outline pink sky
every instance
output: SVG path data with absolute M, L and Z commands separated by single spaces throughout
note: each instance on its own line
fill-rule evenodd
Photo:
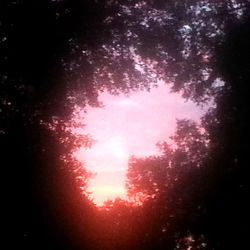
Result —
M 124 95 L 115 96 L 111 95 L 106 92 L 100 94 L 99 99 L 104 104 L 104 108 L 98 108 L 88 107 L 83 122 L 86 126 L 84 129 L 79 128 L 79 133 L 91 134 L 96 141 L 92 147 L 87 150 L 83 148 L 76 152 L 77 159 L 85 163 L 87 169 L 96 173 L 96 176 L 90 181 L 88 190 L 92 193 L 92 197 L 95 203 L 100 205 L 108 198 L 114 199 L 116 197 L 126 198 L 125 182 L 127 165 L 128 160 L 131 155 L 139 156 L 147 156 L 159 153 L 155 143 L 166 139 L 174 132 L 175 126 L 176 118 L 186 118 L 198 121 L 203 111 L 192 102 L 187 102 L 176 93 L 169 93 L 169 88 L 164 84 L 159 87 L 153 89 L 149 92 L 143 91 L 133 93 L 128 97 Z

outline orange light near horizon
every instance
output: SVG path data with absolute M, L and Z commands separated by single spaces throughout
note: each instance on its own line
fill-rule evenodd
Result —
M 110 185 L 102 185 L 100 186 L 90 186 L 89 191 L 90 192 L 91 192 L 90 198 L 93 198 L 94 202 L 97 206 L 102 206 L 105 201 L 111 199 L 109 200 L 114 200 L 118 197 L 122 199 L 127 199 L 125 187 Z
M 92 135 L 95 142 L 90 149 L 81 148 L 76 150 L 74 154 L 77 160 L 84 163 L 85 167 L 92 172 L 96 173 L 95 177 L 90 180 L 88 191 L 90 192 L 94 202 L 100 207 L 105 200 L 119 198 L 127 199 L 125 186 L 127 166 L 130 156 L 143 157 L 151 155 L 156 155 L 160 153 L 156 145 L 157 142 L 167 139 L 174 131 L 176 118 L 186 118 L 198 121 L 202 113 L 201 109 L 191 102 L 187 102 L 176 93 L 170 93 L 168 86 L 162 84 L 157 88 L 152 89 L 150 92 L 142 91 L 133 93 L 128 97 L 124 95 L 114 96 L 106 92 L 99 95 L 99 100 L 104 104 L 104 108 L 87 107 L 87 114 L 83 110 L 77 111 L 74 119 L 77 121 L 83 120 L 85 127 L 75 128 L 75 132 L 79 134 L 88 134 Z

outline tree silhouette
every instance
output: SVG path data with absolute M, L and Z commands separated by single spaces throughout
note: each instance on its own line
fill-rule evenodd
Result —
M 176 234 L 185 234 L 185 231 L 195 229 L 195 223 L 203 213 L 202 202 L 202 196 L 205 192 L 204 181 L 204 172 L 206 167 L 206 161 L 208 156 L 209 146 L 206 133 L 202 131 L 201 127 L 194 122 L 189 120 L 177 120 L 177 127 L 175 133 L 171 138 L 171 143 L 164 142 L 159 145 L 163 154 L 160 156 L 148 157 L 144 159 L 140 159 L 132 158 L 130 162 L 127 175 L 128 179 L 127 185 L 128 189 L 128 193 L 132 199 L 143 204 L 144 215 L 150 218 L 144 227 L 151 231 L 145 233 L 145 235 L 150 235 L 151 239 L 147 244 L 156 244 L 159 249 L 172 239 L 172 248 Z M 170 249 L 171 243 L 168 243 Z
M 153 209 L 158 206 L 150 206 L 150 215 L 156 215 L 160 218 L 156 228 L 161 228 L 165 219 L 174 231 L 184 235 L 186 230 L 206 236 L 206 240 L 200 247 L 213 247 L 217 249 L 229 249 L 244 248 L 247 244 L 247 225 L 246 220 L 247 216 L 247 168 L 246 164 L 249 146 L 249 140 L 247 116 L 249 111 L 247 86 L 249 75 L 249 50 L 247 45 L 249 41 L 249 21 L 246 17 L 244 22 L 239 25 L 232 25 L 231 30 L 226 37 L 225 41 L 217 51 L 217 66 L 226 85 L 220 88 L 216 96 L 216 106 L 209 111 L 202 119 L 202 125 L 206 132 L 203 141 L 203 148 L 198 142 L 197 147 L 192 147 L 192 142 L 196 142 L 188 132 L 188 127 L 176 126 L 181 136 L 175 135 L 171 138 L 178 140 L 174 145 L 180 148 L 174 162 L 189 166 L 201 166 L 192 179 L 192 171 L 184 172 L 184 183 L 181 181 L 174 186 L 176 196 L 172 199 L 171 195 L 165 198 L 165 205 L 177 203 L 179 196 L 183 202 L 179 205 L 184 210 L 180 218 L 183 223 L 178 229 L 178 220 L 173 222 L 166 211 L 161 219 L 159 211 L 163 211 L 163 208 Z M 153 183 L 162 183 L 163 178 L 169 185 L 162 185 L 162 191 L 167 193 L 170 185 L 174 180 L 175 174 L 171 180 L 165 176 L 169 173 L 156 156 L 148 159 L 132 159 L 128 177 L 132 184 L 130 188 L 132 195 L 140 195 L 140 192 L 148 194 L 146 188 L 149 184 L 149 198 L 155 198 L 160 189 Z M 194 149 L 193 154 L 188 154 L 187 145 Z M 168 156 L 173 152 L 166 146 Z M 192 156 L 196 157 L 194 161 L 197 165 L 192 164 Z M 174 209 L 174 214 L 178 216 L 178 209 Z M 173 172 L 179 171 L 176 165 Z M 159 174 L 160 166 L 164 170 Z M 185 182 L 185 173 L 189 178 Z M 183 246 L 189 247 L 187 241 Z M 156 238 L 160 239 L 158 232 Z M 182 243 L 178 243 L 179 249 Z M 187 216 L 191 221 L 186 220 Z M 177 226 L 177 230 L 173 227 Z
M 210 192 L 213 193 L 212 200 L 210 200 L 210 211 L 207 228 L 210 228 L 210 232 L 217 241 L 218 249 L 223 249 L 244 248 L 247 244 L 247 226 L 245 221 L 248 216 L 246 211 L 247 207 L 246 203 L 247 191 L 247 182 L 248 170 L 246 165 L 249 146 L 249 138 L 247 116 L 249 109 L 247 102 L 248 96 L 248 85 L 249 77 L 248 73 L 249 69 L 249 51 L 248 44 L 250 35 L 249 26 L 249 16 L 239 25 L 232 25 L 223 44 L 218 51 L 218 67 L 222 74 L 225 81 L 225 86 L 221 92 L 217 100 L 217 107 L 205 116 L 204 123 L 209 132 L 212 144 L 212 149 L 210 165 L 213 172 L 211 177 L 213 180 L 213 185 Z

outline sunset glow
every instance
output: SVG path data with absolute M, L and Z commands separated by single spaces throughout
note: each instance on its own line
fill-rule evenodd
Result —
M 129 97 L 124 95 L 113 96 L 105 92 L 99 95 L 99 99 L 103 104 L 104 108 L 99 108 L 87 107 L 87 113 L 82 112 L 74 119 L 83 119 L 83 122 L 86 126 L 77 130 L 79 134 L 91 134 L 95 142 L 90 149 L 81 148 L 75 152 L 75 156 L 79 161 L 83 162 L 85 167 L 96 174 L 94 178 L 90 181 L 88 191 L 92 192 L 91 197 L 97 205 L 102 205 L 105 200 L 117 197 L 126 198 L 125 182 L 127 165 L 129 157 L 133 155 L 140 157 L 158 154 L 160 153 L 155 144 L 159 141 L 166 140 L 174 131 L 176 118 L 186 118 L 198 121 L 203 111 L 191 102 L 187 102 L 177 94 L 169 93 L 169 87 L 163 85 L 153 89 L 149 92 L 144 91 L 132 93 Z

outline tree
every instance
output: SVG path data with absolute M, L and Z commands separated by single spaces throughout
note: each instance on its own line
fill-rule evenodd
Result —
M 163 79 L 167 82 L 172 84 L 173 91 L 181 91 L 184 97 L 192 99 L 197 102 L 202 102 L 214 96 L 217 92 L 216 83 L 221 76 L 216 67 L 216 49 L 222 43 L 224 35 L 229 27 L 242 20 L 247 12 L 249 5 L 247 1 L 191 1 L 151 1 L 147 2 L 141 1 L 113 1 L 104 5 L 107 15 L 103 21 L 104 25 L 105 39 L 93 49 L 89 48 L 85 45 L 83 52 L 81 45 L 75 52 L 83 61 L 95 66 L 94 70 L 90 71 L 93 76 L 93 83 L 101 89 L 107 89 L 114 93 L 125 92 L 142 88 L 150 88 L 152 82 L 157 82 L 157 79 Z M 81 61 L 78 66 L 74 68 L 73 73 L 86 78 L 87 72 L 82 73 Z M 102 82 L 101 86 L 97 84 Z
M 249 79 L 249 50 L 248 45 L 250 36 L 249 23 L 249 17 L 242 23 L 237 25 L 233 25 L 228 32 L 224 44 L 218 49 L 217 60 L 219 69 L 225 82 L 225 86 L 216 100 L 217 107 L 206 115 L 203 123 L 210 136 L 212 150 L 210 164 L 212 172 L 213 185 L 211 187 L 211 192 L 209 210 L 206 227 L 209 229 L 214 241 L 217 241 L 218 249 L 244 248 L 247 244 L 247 224 L 245 222 L 248 215 L 246 201 L 247 203 L 247 188 L 249 139 L 247 115 L 249 111 L 248 101 L 249 97 L 248 85 Z
M 214 99 L 217 107 L 206 115 L 203 121 L 206 129 L 209 133 L 210 144 L 213 150 L 213 156 L 210 164 L 213 169 L 214 184 L 212 190 L 218 187 L 224 198 L 228 187 L 235 191 L 229 199 L 232 204 L 239 193 L 241 204 L 245 196 L 236 188 L 239 184 L 245 186 L 245 168 L 235 169 L 240 165 L 247 154 L 248 142 L 244 133 L 247 129 L 247 122 L 243 117 L 249 113 L 247 100 L 248 96 L 245 85 L 248 81 L 248 54 L 247 46 L 249 31 L 246 24 L 241 34 L 237 29 L 242 24 L 246 23 L 249 11 L 249 1 L 223 1 L 190 0 L 184 1 L 101 1 L 68 1 L 24 1 L 0 1 L 0 48 L 1 54 L 0 81 L 0 132 L 3 169 L 7 170 L 6 179 L 12 179 L 12 186 L 7 183 L 12 214 L 16 214 L 16 202 L 11 197 L 22 197 L 26 212 L 25 233 L 40 242 L 44 242 L 43 248 L 48 248 L 53 238 L 53 230 L 44 224 L 44 216 L 49 222 L 54 216 L 51 203 L 44 207 L 39 205 L 42 193 L 45 205 L 55 187 L 55 183 L 64 183 L 64 192 L 58 193 L 66 195 L 58 201 L 57 207 L 67 207 L 68 211 L 78 211 L 80 195 L 74 187 L 75 182 L 61 167 L 62 162 L 60 157 L 64 154 L 69 155 L 77 138 L 66 133 L 65 124 L 70 118 L 74 105 L 98 105 L 98 91 L 107 90 L 114 94 L 149 88 L 162 78 L 172 85 L 173 91 L 180 91 L 185 98 L 190 98 L 198 103 L 205 104 L 208 99 Z M 215 198 L 212 194 L 210 214 L 207 218 L 211 231 L 211 224 L 224 213 L 220 212 L 213 218 L 213 213 L 219 207 L 222 212 L 226 205 L 212 206 L 213 202 L 220 200 L 220 195 Z M 188 153 L 183 149 L 176 158 L 185 162 Z M 77 218 L 84 218 L 83 213 L 77 212 L 71 225 L 77 226 Z M 56 125 L 56 130 L 49 131 L 44 128 L 44 124 Z M 222 225 L 233 211 L 233 207 L 218 228 L 226 229 Z M 61 144 L 60 139 L 66 140 L 64 136 L 69 137 L 67 143 Z M 55 245 L 61 246 L 60 240 L 55 239 Z M 90 207 L 86 199 L 82 204 Z M 219 229 L 215 241 L 219 242 Z M 240 179 L 235 182 L 234 173 Z M 228 64 L 220 59 L 226 57 Z M 26 231 L 36 232 L 34 236 Z M 225 229 L 224 242 L 228 231 Z M 157 159 L 151 161 L 157 165 Z M 29 248 L 34 249 L 32 243 Z M 22 192 L 20 186 L 24 187 Z
M 91 4 L 77 0 L 73 4 L 65 3 L 56 3 L 52 1 L 38 1 L 34 2 L 29 1 L 0 1 L 0 43 L 1 57 L 0 109 L 1 165 L 4 171 L 5 186 L 7 190 L 6 201 L 8 208 L 5 216 L 12 219 L 7 223 L 11 230 L 17 229 L 20 236 L 24 241 L 24 249 L 43 249 L 48 248 L 59 249 L 85 244 L 82 236 L 84 219 L 87 214 L 91 214 L 91 207 L 87 199 L 79 192 L 79 188 L 76 184 L 75 174 L 74 170 L 84 178 L 88 176 L 87 172 L 68 157 L 72 151 L 72 147 L 76 147 L 81 139 L 81 145 L 85 144 L 87 138 L 77 138 L 66 131 L 64 123 L 70 116 L 69 105 L 61 105 L 65 100 L 65 85 L 60 85 L 62 71 L 60 54 L 67 49 L 68 40 L 81 24 L 79 15 L 75 15 L 76 11 Z M 68 164 L 64 160 L 67 155 L 67 161 L 71 161 L 70 165 L 75 164 L 74 168 L 67 168 Z M 57 128 L 52 131 L 45 127 L 50 124 Z M 67 4 L 74 13 L 67 15 Z M 85 189 L 87 183 L 82 183 Z M 60 15 L 59 21 L 56 14 Z
M 131 199 L 142 204 L 142 212 L 147 221 L 144 226 L 145 230 L 144 235 L 150 235 L 146 244 L 154 244 L 160 249 L 168 244 L 170 250 L 174 245 L 175 235 L 185 234 L 188 230 L 196 232 L 198 225 L 198 219 L 204 214 L 203 197 L 209 184 L 204 182 L 207 170 L 207 160 L 209 153 L 209 143 L 207 139 L 207 134 L 203 131 L 201 126 L 190 120 L 177 120 L 177 127 L 175 133 L 171 138 L 171 143 L 164 142 L 159 144 L 163 155 L 148 157 L 141 159 L 132 158 L 129 164 L 127 179 L 128 194 L 130 195 Z

